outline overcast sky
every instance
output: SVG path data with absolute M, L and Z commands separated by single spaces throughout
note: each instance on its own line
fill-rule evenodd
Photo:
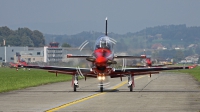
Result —
M 0 26 L 7 26 L 13 30 L 15 30 L 19 27 L 27 27 L 32 30 L 38 30 L 46 34 L 75 34 L 84 31 L 92 31 L 105 32 L 105 18 L 108 17 L 108 32 L 112 32 L 120 34 L 124 34 L 128 32 L 134 32 L 139 31 L 148 27 L 152 27 L 160 25 L 168 25 L 175 24 L 173 25 L 185 24 L 188 26 L 200 26 L 200 0 L 0 0 Z

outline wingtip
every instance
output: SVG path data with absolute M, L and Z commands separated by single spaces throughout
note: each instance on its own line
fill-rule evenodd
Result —
M 192 69 L 196 67 L 198 65 L 196 64 L 188 67 L 190 68 L 188 69 Z
M 146 58 L 146 55 L 141 55 L 141 58 Z
M 73 54 L 67 54 L 67 58 L 70 58 L 72 55 Z

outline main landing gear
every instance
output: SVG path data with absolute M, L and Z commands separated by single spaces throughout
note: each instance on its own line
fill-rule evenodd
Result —
M 134 83 L 134 75 L 133 77 L 130 73 L 130 75 L 128 75 L 128 87 L 130 90 L 131 93 L 133 91 Z
M 104 86 L 103 81 L 105 80 L 105 76 L 104 75 L 100 75 L 99 77 L 98 75 L 98 80 L 100 81 L 99 85 L 100 89 L 100 92 L 103 92 L 103 84 Z
M 75 93 L 78 87 L 79 87 L 78 84 L 78 75 L 75 74 L 73 78 L 74 79 L 73 82 L 73 87 Z

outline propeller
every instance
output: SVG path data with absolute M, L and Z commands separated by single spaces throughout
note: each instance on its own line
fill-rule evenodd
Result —
M 89 43 L 87 39 L 86 41 L 85 41 L 80 45 L 78 49 L 79 49 L 81 52 L 83 48 Z
M 126 69 L 126 60 L 127 59 L 123 58 L 122 71 L 125 71 Z

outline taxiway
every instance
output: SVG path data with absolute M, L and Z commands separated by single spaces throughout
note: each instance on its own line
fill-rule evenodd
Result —
M 0 111 L 6 112 L 15 111 L 53 111 L 82 111 L 86 112 L 95 111 L 99 112 L 106 111 L 124 111 L 122 112 L 136 111 L 196 111 L 194 112 L 200 111 L 200 83 L 194 80 L 191 75 L 184 74 L 170 73 L 165 72 L 153 75 L 150 79 L 148 75 L 141 77 L 139 76 L 135 78 L 135 87 L 132 93 L 128 91 L 126 79 L 128 78 L 123 78 L 122 83 L 119 78 L 115 79 L 110 79 L 110 85 L 104 93 L 99 92 L 98 84 L 98 80 L 93 78 L 87 79 L 87 81 L 83 80 L 78 81 L 80 86 L 77 92 L 73 92 L 73 88 L 71 88 L 71 81 L 67 82 L 63 82 L 27 88 L 27 89 L 18 90 L 4 93 L 0 93 Z

